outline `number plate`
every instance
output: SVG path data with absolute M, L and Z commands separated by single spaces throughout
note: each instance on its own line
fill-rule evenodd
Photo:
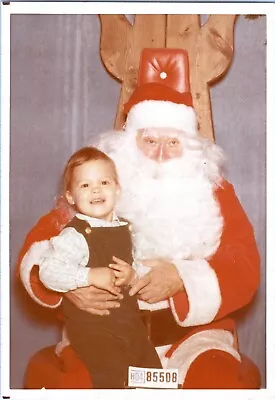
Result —
M 144 368 L 132 367 L 130 366 L 128 370 L 128 387 L 132 387 L 155 388 L 178 388 L 178 369 L 160 369 Z

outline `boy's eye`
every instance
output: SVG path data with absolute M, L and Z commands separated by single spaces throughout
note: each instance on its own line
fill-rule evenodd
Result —
M 89 187 L 88 183 L 83 183 L 82 185 L 81 183 L 81 188 L 88 188 Z
M 110 182 L 107 180 L 103 180 L 102 183 L 102 185 L 108 185 Z

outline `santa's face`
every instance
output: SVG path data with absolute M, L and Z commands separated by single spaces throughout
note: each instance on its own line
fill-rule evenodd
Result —
M 128 130 L 102 136 L 98 147 L 105 152 L 115 161 L 122 190 L 116 209 L 118 215 L 127 219 L 132 223 L 132 233 L 135 255 L 136 259 L 157 258 L 162 257 L 168 259 L 172 257 L 179 259 L 206 258 L 215 252 L 219 243 L 222 225 L 219 207 L 213 194 L 214 188 L 221 182 L 220 165 L 222 158 L 222 153 L 215 144 L 199 136 L 189 135 L 182 131 L 156 128 L 137 132 Z M 149 133 L 153 133 L 152 143 L 146 144 Z
M 181 132 L 177 129 L 171 128 L 148 128 L 144 129 L 138 130 L 136 137 L 136 143 L 139 150 L 147 157 L 157 162 L 163 162 L 174 158 L 178 158 L 182 156 L 183 152 L 183 148 L 182 144 L 180 140 L 180 136 Z

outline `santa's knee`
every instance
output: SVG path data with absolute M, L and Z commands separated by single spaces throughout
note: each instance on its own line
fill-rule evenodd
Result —
M 242 356 L 240 361 L 235 358 L 230 354 L 226 352 L 218 350 L 209 350 L 199 355 L 191 364 L 187 372 L 183 385 L 183 389 L 256 389 L 260 388 L 260 377 L 258 369 L 251 360 L 244 356 Z
M 58 386 L 58 388 L 69 389 L 90 389 L 94 386 L 92 382 L 91 376 L 83 362 L 77 357 L 74 351 L 71 346 L 66 346 L 62 351 L 59 356 L 60 368 L 60 376 Z

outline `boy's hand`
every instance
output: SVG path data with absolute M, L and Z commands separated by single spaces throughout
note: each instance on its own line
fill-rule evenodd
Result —
M 109 268 L 113 271 L 114 274 L 116 279 L 115 284 L 116 286 L 129 285 L 134 281 L 135 277 L 135 272 L 131 265 L 130 265 L 126 262 L 122 260 L 117 257 L 113 256 L 113 260 L 116 264 L 109 264 Z
M 114 272 L 110 269 L 106 267 L 99 267 L 95 268 L 90 268 L 89 275 L 89 284 L 101 289 L 104 289 L 115 295 L 119 295 L 119 288 L 116 287 L 116 278 Z

